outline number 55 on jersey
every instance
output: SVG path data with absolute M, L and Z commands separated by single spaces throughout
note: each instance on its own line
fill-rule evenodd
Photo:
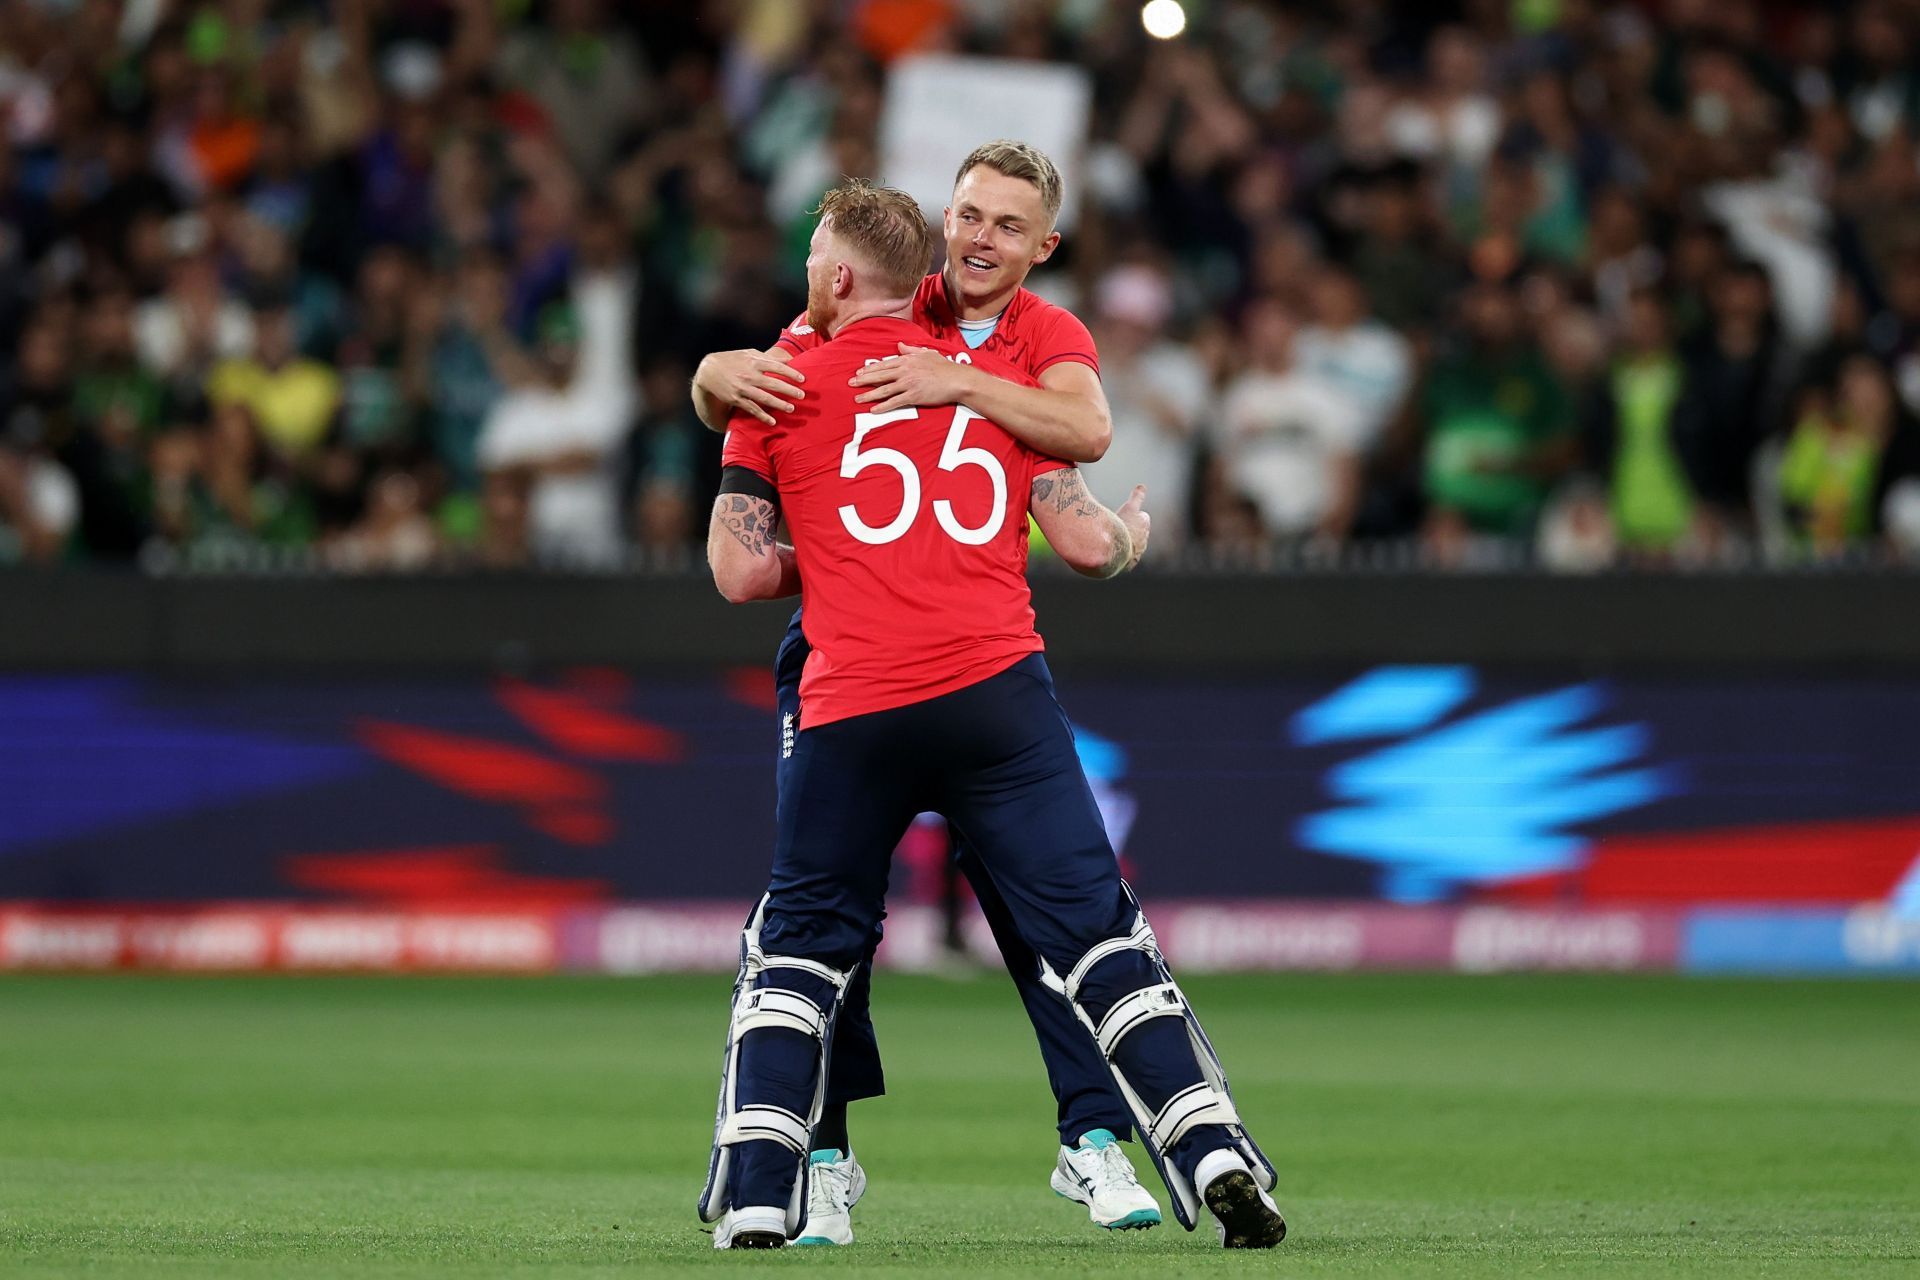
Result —
M 866 413 L 845 381 L 869 360 L 893 354 L 902 340 L 954 355 L 966 350 L 959 341 L 934 339 L 904 319 L 872 318 L 848 325 L 831 341 L 794 359 L 814 392 L 771 427 L 739 414 L 730 423 L 723 464 L 746 468 L 768 481 L 787 520 L 800 570 L 804 627 L 813 649 L 802 682 L 802 727 L 932 698 L 976 682 L 1041 647 L 1025 581 L 1026 509 L 1034 477 L 1066 465 L 1031 451 L 995 424 L 963 405 Z M 970 358 L 997 376 L 1029 386 L 1034 381 L 1009 364 L 973 351 Z M 942 619 L 966 620 L 966 626 L 941 625 Z M 962 646 L 941 636 L 968 635 Z

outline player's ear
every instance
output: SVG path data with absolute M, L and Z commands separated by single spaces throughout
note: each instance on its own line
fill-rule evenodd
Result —
M 844 261 L 836 264 L 833 291 L 835 297 L 844 298 L 851 294 L 853 287 L 853 272 L 850 264 Z
M 1041 243 L 1038 250 L 1032 260 L 1032 265 L 1038 265 L 1047 261 L 1056 249 L 1061 239 L 1059 231 L 1050 231 Z

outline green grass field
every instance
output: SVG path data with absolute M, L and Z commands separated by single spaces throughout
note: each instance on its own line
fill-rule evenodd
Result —
M 1668 978 L 1284 977 L 1193 981 L 1189 989 L 1232 1070 L 1242 1107 L 1279 1166 L 1292 1237 L 1274 1254 L 1223 1255 L 1209 1228 L 1107 1235 L 1047 1189 L 1053 1116 L 1031 1039 L 1003 977 L 950 981 L 881 975 L 875 1004 L 893 1094 L 853 1110 L 855 1142 L 872 1178 L 852 1249 L 716 1255 L 691 1213 L 706 1155 L 727 980 L 38 977 L 0 979 L 0 1276 L 614 1276 L 725 1268 L 1161 1276 L 1253 1273 L 1488 1276 L 1522 1274 L 1792 1276 L 1920 1274 L 1920 990 L 1897 984 L 1686 981 Z

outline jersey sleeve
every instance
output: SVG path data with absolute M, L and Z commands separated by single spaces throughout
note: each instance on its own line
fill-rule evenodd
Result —
M 722 467 L 744 467 L 771 483 L 776 481 L 768 431 L 766 425 L 744 413 L 736 413 L 729 421 L 722 454 Z
M 998 378 L 1028 387 L 1039 387 L 1038 380 L 1010 362 L 990 353 L 973 352 L 970 357 L 975 367 Z M 1036 476 L 1073 466 L 1072 462 L 1038 452 L 1021 442 L 1020 448 L 1032 464 L 1031 475 Z
M 804 312 L 795 317 L 780 333 L 774 344 L 795 356 L 823 345 L 823 338 L 808 322 Z
M 1099 363 L 1096 346 L 1089 330 L 1076 316 L 1062 308 L 1056 308 L 1047 316 L 1043 325 L 1037 330 L 1032 350 L 1034 355 L 1028 371 L 1037 379 L 1048 368 L 1058 364 L 1072 362 L 1086 365 L 1099 375 Z

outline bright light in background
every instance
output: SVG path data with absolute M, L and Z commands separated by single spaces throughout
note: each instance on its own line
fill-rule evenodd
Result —
M 1157 39 L 1167 40 L 1178 36 L 1186 29 L 1187 17 L 1179 0 L 1149 0 L 1141 9 L 1141 20 L 1147 34 Z

